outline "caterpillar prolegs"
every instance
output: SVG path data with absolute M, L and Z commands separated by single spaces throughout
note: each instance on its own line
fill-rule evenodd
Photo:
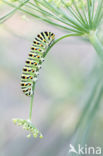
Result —
M 38 34 L 36 38 L 34 39 L 33 44 L 29 53 L 29 55 L 25 63 L 25 65 L 22 72 L 21 81 L 21 88 L 25 95 L 30 96 L 32 96 L 34 91 L 33 90 L 35 89 L 33 89 L 36 82 L 39 71 L 41 67 L 43 60 L 44 62 L 44 57 L 47 50 L 52 43 L 55 38 L 55 37 L 54 33 L 48 32 L 40 32 L 42 33 Z

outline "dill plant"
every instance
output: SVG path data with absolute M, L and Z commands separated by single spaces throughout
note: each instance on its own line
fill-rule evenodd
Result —
M 97 54 L 102 62 L 103 62 L 103 48 L 102 44 L 97 35 L 100 24 L 101 25 L 103 17 L 103 0 L 2 0 L 3 3 L 13 8 L 14 9 L 0 19 L 0 23 L 2 23 L 10 17 L 18 10 L 33 17 L 43 21 L 49 24 L 61 29 L 62 30 L 67 34 L 57 39 L 56 39 L 52 45 L 48 48 L 45 54 L 45 57 L 51 48 L 61 40 L 68 37 L 75 36 L 79 36 L 83 38 L 86 38 L 91 45 L 95 48 Z M 98 82 L 94 88 L 92 93 L 81 116 L 79 123 L 78 121 L 77 129 L 85 117 L 87 117 L 86 121 L 88 121 L 88 118 L 92 116 L 93 117 L 96 111 L 98 103 L 99 102 L 101 98 L 101 94 L 103 90 L 103 86 L 97 84 L 100 82 L 96 81 Z M 29 138 L 32 133 L 36 138 L 40 133 L 40 138 L 42 138 L 42 134 L 33 126 L 31 122 L 32 108 L 33 101 L 34 95 L 31 98 L 30 112 L 29 119 L 30 120 L 16 119 L 12 120 L 18 125 L 23 126 L 23 128 L 30 131 L 30 133 L 28 136 Z M 99 89 L 100 91 L 97 97 L 91 110 L 89 112 L 89 108 L 95 97 L 95 93 L 98 86 L 100 87 Z M 90 120 L 89 126 L 90 124 L 92 120 Z M 78 130 L 80 131 L 81 126 Z

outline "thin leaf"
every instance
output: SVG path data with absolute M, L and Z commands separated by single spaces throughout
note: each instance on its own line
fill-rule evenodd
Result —
M 17 7 L 4 16 L 0 18 L 0 24 L 4 22 L 10 18 L 12 16 L 13 16 L 16 11 L 26 4 L 29 0 L 27 0 L 22 3 Z M 3 2 L 4 2 L 4 1 L 3 0 Z

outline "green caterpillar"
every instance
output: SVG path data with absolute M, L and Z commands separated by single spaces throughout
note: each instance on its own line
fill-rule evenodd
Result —
M 41 67 L 41 65 L 44 60 L 44 55 L 48 48 L 52 43 L 55 38 L 55 37 L 54 33 L 48 32 L 40 32 L 42 33 L 38 34 L 36 38 L 34 39 L 33 44 L 29 53 L 29 55 L 27 59 L 24 67 L 22 72 L 21 81 L 21 88 L 25 95 L 30 96 L 32 96 L 34 93 L 33 85 L 35 85 L 39 71 Z

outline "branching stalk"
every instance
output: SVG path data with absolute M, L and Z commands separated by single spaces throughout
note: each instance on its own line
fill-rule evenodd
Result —
M 90 43 L 92 44 L 96 51 L 98 55 L 102 62 L 103 62 L 103 47 L 97 36 L 95 31 L 94 31 L 90 33 L 89 36 Z
M 79 33 L 80 34 L 73 33 L 75 34 L 71 34 L 65 35 L 61 37 L 54 41 L 54 42 L 47 50 L 45 54 L 44 52 L 44 57 L 48 54 L 49 50 L 57 43 L 63 39 L 73 36 L 82 36 L 82 32 L 81 34 Z

